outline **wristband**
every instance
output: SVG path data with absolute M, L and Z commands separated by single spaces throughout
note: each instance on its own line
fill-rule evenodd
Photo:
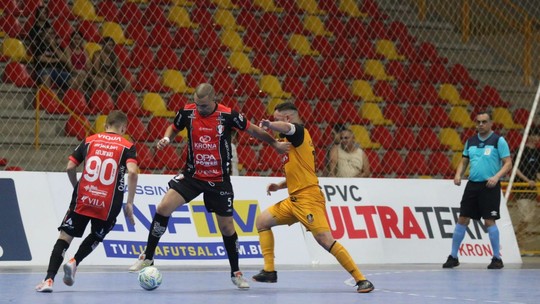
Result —
M 162 140 L 164 140 L 168 143 L 170 143 L 170 138 L 168 137 L 163 137 Z

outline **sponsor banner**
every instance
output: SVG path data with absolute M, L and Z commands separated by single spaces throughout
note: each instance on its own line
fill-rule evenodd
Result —
M 332 235 L 347 248 L 357 264 L 386 263 L 443 263 L 450 251 L 452 233 L 459 213 L 459 204 L 464 188 L 455 186 L 451 180 L 359 179 L 320 178 L 321 189 L 327 199 L 327 214 Z M 72 193 L 72 187 L 65 173 L 13 172 L 0 172 L 0 178 L 13 179 L 24 231 L 30 250 L 29 260 L 4 262 L 0 257 L 0 265 L 47 265 L 50 252 L 58 235 L 57 229 L 69 205 Z M 174 211 L 154 257 L 160 265 L 229 265 L 215 215 L 205 211 L 202 195 Z M 84 262 L 87 265 L 130 265 L 144 249 L 151 221 L 159 202 L 168 189 L 167 183 L 173 177 L 168 175 L 140 175 L 135 198 L 135 226 L 130 225 L 122 212 L 119 216 L 116 225 L 103 242 Z M 257 215 L 268 207 L 286 197 L 286 190 L 281 190 L 267 197 L 266 186 L 271 182 L 280 182 L 282 178 L 244 177 L 233 177 L 235 214 L 233 218 L 239 238 L 240 265 L 263 265 L 255 221 Z M 274 227 L 276 264 L 337 264 L 335 258 L 317 244 L 311 234 L 298 225 Z M 491 257 L 492 250 L 486 230 L 481 222 L 472 221 L 460 250 L 460 261 L 467 263 L 488 263 Z M 505 263 L 520 263 L 521 259 L 506 204 L 501 203 L 501 219 L 497 221 L 501 238 L 501 252 Z M 73 256 L 82 240 L 75 238 L 66 256 Z M 8 244 L 2 247 L 13 246 L 14 240 L 10 238 Z

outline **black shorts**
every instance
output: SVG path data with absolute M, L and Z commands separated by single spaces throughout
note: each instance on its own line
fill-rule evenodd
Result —
M 230 181 L 218 182 L 212 182 L 196 179 L 188 175 L 179 174 L 170 180 L 168 184 L 170 188 L 175 190 L 184 198 L 186 202 L 190 202 L 202 193 L 203 193 L 203 200 L 207 211 L 222 216 L 233 216 L 233 203 L 234 195 L 232 185 Z
M 82 237 L 83 234 L 89 222 L 91 222 L 91 233 L 95 234 L 99 238 L 97 239 L 103 240 L 108 233 L 112 230 L 116 222 L 116 218 L 106 221 L 94 218 L 79 214 L 75 212 L 71 209 L 69 209 L 66 214 L 61 224 L 58 228 L 58 230 L 61 230 L 73 237 Z
M 476 220 L 480 220 L 480 218 L 487 219 L 492 219 L 496 220 L 500 218 L 501 186 L 499 182 L 495 187 L 489 188 L 486 185 L 487 182 L 476 182 L 468 181 L 463 195 L 460 207 L 460 216 L 468 217 Z

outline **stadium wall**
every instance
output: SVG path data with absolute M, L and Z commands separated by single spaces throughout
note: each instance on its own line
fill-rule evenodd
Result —
M 327 199 L 328 217 L 333 234 L 349 251 L 358 264 L 404 263 L 442 263 L 448 254 L 464 185 L 457 187 L 449 180 L 365 179 L 349 179 L 321 178 L 320 185 Z M 65 173 L 23 172 L 0 172 L 0 262 L 0 266 L 47 266 L 51 249 L 58 235 L 56 230 L 66 211 L 71 197 L 72 189 Z M 156 255 L 159 265 L 228 265 L 215 217 L 205 211 L 201 196 L 174 212 Z M 136 225 L 129 226 L 122 213 L 118 218 L 117 224 L 102 244 L 83 263 L 87 265 L 130 265 L 143 249 L 153 214 L 171 176 L 163 175 L 140 175 L 135 202 Z M 263 265 L 255 223 L 256 215 L 272 204 L 286 197 L 286 191 L 281 191 L 269 197 L 265 194 L 267 184 L 281 179 L 268 177 L 232 177 L 235 190 L 235 224 L 240 237 L 241 265 Z M 304 265 L 319 264 L 337 264 L 335 259 L 316 244 L 312 236 L 296 223 L 290 227 L 274 227 L 276 264 Z M 487 233 L 478 221 L 470 225 L 460 252 L 462 263 L 486 263 L 490 259 L 492 250 Z M 501 251 L 505 263 L 522 263 L 506 202 L 501 203 L 501 219 L 497 222 L 501 233 Z M 65 257 L 72 257 L 81 240 L 75 239 Z

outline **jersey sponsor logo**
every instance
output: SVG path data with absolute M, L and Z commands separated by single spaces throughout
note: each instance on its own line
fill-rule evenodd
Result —
M 211 150 L 216 150 L 217 148 L 217 144 L 215 143 L 194 143 L 193 146 L 195 150 L 206 150 L 210 151 Z
M 214 155 L 208 154 L 195 154 L 195 165 L 212 166 L 217 166 L 218 164 L 218 162 Z
M 122 141 L 122 137 L 118 136 L 113 136 L 105 134 L 98 134 L 98 138 L 103 139 L 105 139 L 111 141 L 118 141 L 118 142 Z
M 86 205 L 93 207 L 100 208 L 105 208 L 105 202 L 96 198 L 92 198 L 85 195 L 84 194 L 81 198 L 81 202 Z
M 93 185 L 87 185 L 83 188 L 92 195 L 94 196 L 107 197 L 108 193 L 107 191 L 103 190 L 101 190 L 97 187 Z
M 207 143 L 211 141 L 212 140 L 210 136 L 208 135 L 202 135 L 204 136 L 200 136 L 199 141 L 202 143 Z
M 20 212 L 16 191 L 13 179 L 6 178 L 4 179 L 0 179 L 0 206 L 2 206 L 2 210 L 0 213 L 0 261 L 30 261 L 32 258 Z

